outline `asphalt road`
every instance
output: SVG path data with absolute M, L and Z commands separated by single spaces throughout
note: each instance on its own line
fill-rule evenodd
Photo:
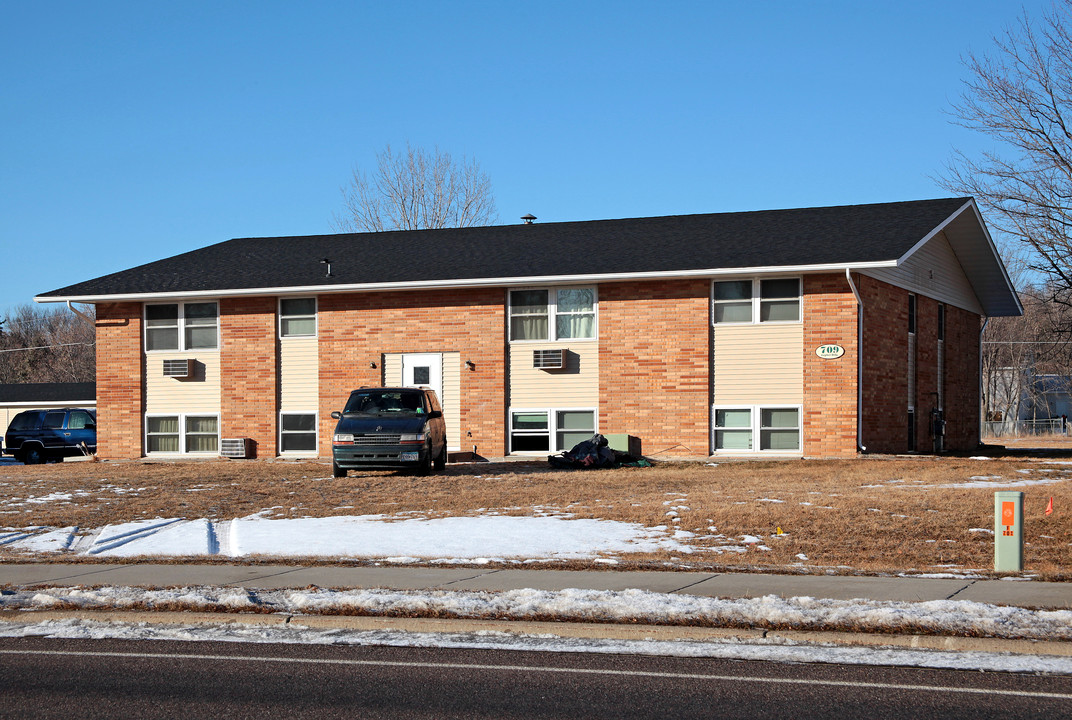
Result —
M 1072 678 L 1010 674 L 634 656 L 408 648 L 237 643 L 89 640 L 70 641 L 22 638 L 0 640 L 0 717 L 117 718 L 227 717 L 420 718 L 744 718 L 1055 718 L 1072 716 Z

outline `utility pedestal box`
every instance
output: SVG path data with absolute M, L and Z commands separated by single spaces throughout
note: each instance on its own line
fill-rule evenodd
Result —
M 994 531 L 995 543 L 994 570 L 1001 572 L 1020 572 L 1023 568 L 1023 503 L 1024 493 L 1012 491 L 995 492 L 995 520 Z

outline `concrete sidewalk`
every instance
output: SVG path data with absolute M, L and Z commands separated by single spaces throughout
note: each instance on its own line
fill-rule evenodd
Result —
M 602 590 L 640 589 L 655 592 L 726 598 L 747 598 L 774 595 L 782 597 L 808 596 L 822 599 L 900 601 L 958 600 L 1034 608 L 1072 609 L 1072 583 L 906 577 L 828 576 L 690 572 L 588 571 L 359 566 L 355 567 L 273 565 L 164 564 L 142 563 L 120 564 L 0 564 L 0 587 L 12 590 L 37 586 L 127 586 L 144 587 L 211 586 L 270 590 L 307 587 L 364 589 L 494 591 L 528 588 L 553 591 L 571 588 Z

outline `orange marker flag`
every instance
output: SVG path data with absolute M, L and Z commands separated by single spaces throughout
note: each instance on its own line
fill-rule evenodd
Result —
M 1045 515 L 1049 515 L 1053 513 L 1053 497 L 1051 496 L 1045 510 Z

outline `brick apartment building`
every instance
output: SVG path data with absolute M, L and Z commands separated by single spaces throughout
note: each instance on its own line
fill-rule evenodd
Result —
M 363 385 L 431 385 L 439 391 L 447 416 L 449 449 L 486 455 L 554 453 L 596 433 L 638 436 L 645 454 L 663 457 L 726 455 L 852 456 L 859 452 L 933 451 L 936 413 L 944 418 L 944 450 L 969 451 L 979 444 L 979 343 L 983 317 L 1021 314 L 1018 300 L 973 199 L 951 198 L 870 205 L 436 230 L 231 240 L 43 294 L 37 301 L 90 303 L 96 305 L 98 445 L 102 458 L 213 456 L 225 439 L 239 439 L 259 457 L 330 457 L 331 412 L 341 408 L 350 390 Z

